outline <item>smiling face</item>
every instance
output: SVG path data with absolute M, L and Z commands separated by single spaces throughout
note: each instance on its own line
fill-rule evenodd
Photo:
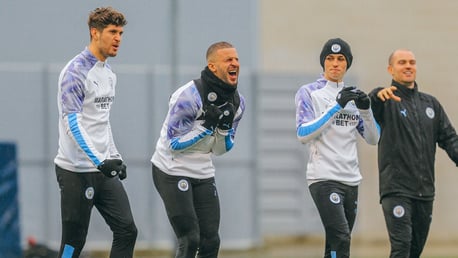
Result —
M 347 69 L 347 62 L 345 56 L 341 54 L 331 54 L 327 55 L 324 61 L 324 77 L 328 80 L 334 82 L 340 82 L 342 81 Z
M 91 42 L 89 46 L 90 50 L 94 55 L 98 59 L 103 62 L 109 57 L 116 57 L 122 38 L 123 31 L 123 27 L 111 24 L 106 27 L 100 31 L 99 29 L 95 28 L 91 28 L 90 32 L 91 34 Z
M 392 75 L 392 79 L 404 85 L 409 88 L 414 87 L 414 82 L 416 78 L 416 60 L 414 55 L 412 51 L 406 50 L 396 50 L 389 58 L 388 72 Z
M 220 79 L 224 82 L 235 87 L 238 83 L 239 69 L 240 66 L 237 52 L 235 48 L 222 48 L 215 51 L 208 59 L 208 68 Z

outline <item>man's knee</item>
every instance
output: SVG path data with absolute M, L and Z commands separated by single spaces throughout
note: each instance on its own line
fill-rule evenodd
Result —
M 340 243 L 342 245 L 349 245 L 351 241 L 351 233 L 348 227 L 349 226 L 341 226 L 339 227 L 335 226 L 331 227 L 332 226 L 328 227 L 327 226 L 326 233 L 329 240 L 336 243 Z
M 114 238 L 117 239 L 121 240 L 123 242 L 130 243 L 135 242 L 138 234 L 138 231 L 136 226 L 135 223 L 131 223 L 130 225 L 124 228 L 120 229 L 115 232 L 114 233 Z
M 351 242 L 351 233 L 349 232 L 342 232 L 338 234 L 336 234 L 336 238 L 337 242 L 341 243 L 342 246 L 349 246 Z
M 136 226 L 133 222 L 127 229 L 125 234 L 126 238 L 132 241 L 136 241 L 138 233 L 138 231 Z
M 217 257 L 220 245 L 220 239 L 218 233 L 214 235 L 203 238 L 200 239 L 199 254 L 199 258 L 206 258 Z
M 171 223 L 173 227 L 178 240 L 178 253 L 177 257 L 190 257 L 196 254 L 199 244 L 200 240 L 199 229 L 196 219 L 192 217 L 188 216 L 176 216 L 171 219 Z
M 392 238 L 390 239 L 391 247 L 391 253 L 390 257 L 409 257 L 410 253 L 411 246 L 411 242 L 409 238 Z

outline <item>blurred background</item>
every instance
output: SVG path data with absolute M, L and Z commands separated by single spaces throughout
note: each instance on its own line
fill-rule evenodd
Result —
M 110 114 L 115 141 L 128 166 L 128 178 L 125 183 L 139 232 L 136 250 L 172 250 L 175 242 L 162 202 L 152 184 L 150 159 L 165 115 L 169 96 L 178 87 L 199 76 L 206 63 L 205 53 L 209 45 L 218 41 L 229 41 L 237 47 L 241 65 L 241 74 L 238 88 L 247 101 L 247 110 L 239 128 L 234 149 L 227 155 L 215 158 L 216 176 L 222 206 L 221 237 L 223 250 L 232 251 L 260 248 L 289 239 L 300 240 L 319 239 L 312 242 L 321 249 L 324 231 L 305 182 L 306 149 L 296 140 L 294 95 L 301 85 L 314 81 L 322 71 L 318 57 L 324 42 L 330 38 L 341 37 L 351 45 L 354 61 L 345 78 L 345 83 L 355 85 L 367 92 L 378 86 L 388 86 L 392 78 L 386 71 L 388 56 L 396 48 L 409 48 L 416 54 L 418 70 L 417 79 L 420 89 L 437 97 L 447 112 L 452 123 L 457 126 L 458 90 L 454 76 L 456 69 L 454 61 L 458 56 L 458 0 L 431 1 L 423 0 L 398 1 L 330 0 L 323 1 L 301 0 L 243 0 L 221 1 L 208 0 L 66 1 L 22 1 L 0 0 L 0 23 L 4 24 L 0 47 L 0 143 L 3 147 L 0 180 L 0 231 L 6 247 L 13 236 L 19 246 L 25 247 L 29 236 L 56 249 L 60 240 L 60 198 L 54 170 L 53 160 L 57 150 L 57 83 L 59 72 L 68 61 L 85 48 L 89 42 L 87 19 L 89 12 L 99 6 L 112 6 L 125 14 L 128 21 L 118 56 L 108 60 L 118 77 L 116 102 Z M 388 240 L 378 194 L 377 149 L 360 141 L 359 156 L 364 179 L 360 187 L 359 210 L 352 241 L 360 246 L 378 245 L 388 247 Z M 436 197 L 430 235 L 425 252 L 439 246 L 458 246 L 457 168 L 439 148 L 436 159 Z M 98 212 L 94 210 L 85 250 L 108 250 L 111 244 L 111 234 Z

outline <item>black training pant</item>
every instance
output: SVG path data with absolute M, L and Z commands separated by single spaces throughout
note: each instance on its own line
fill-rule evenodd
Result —
M 414 199 L 406 197 L 394 196 L 383 197 L 381 202 L 391 245 L 391 251 L 390 258 L 416 258 L 420 257 L 427 239 L 432 218 L 433 201 L 426 201 Z
M 66 170 L 56 166 L 55 168 L 61 196 L 62 239 L 58 258 L 78 258 L 86 240 L 92 207 L 95 206 L 109 226 L 113 234 L 112 249 L 111 247 L 110 258 L 132 258 L 137 235 L 137 229 L 134 222 L 128 198 L 124 188 L 118 177 L 108 178 L 99 172 L 81 173 L 77 173 Z
M 345 258 L 350 257 L 350 252 L 351 234 L 354 224 L 357 212 L 358 186 L 350 186 L 334 181 L 322 181 L 311 184 L 309 188 L 312 197 L 320 215 L 325 231 L 326 237 L 324 258 Z
M 197 179 L 179 176 L 172 176 L 165 173 L 153 165 L 152 172 L 154 184 L 164 203 L 169 220 L 178 239 L 178 248 L 176 252 L 176 258 L 195 258 L 196 256 L 200 258 L 217 258 L 220 244 L 219 232 L 220 216 L 220 209 L 219 200 L 214 177 L 206 179 Z

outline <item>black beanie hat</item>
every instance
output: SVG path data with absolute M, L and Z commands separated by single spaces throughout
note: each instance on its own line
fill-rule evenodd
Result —
M 326 57 L 330 54 L 341 54 L 345 56 L 347 63 L 347 70 L 349 69 L 352 63 L 353 58 L 349 44 L 340 38 L 334 38 L 328 40 L 323 47 L 323 48 L 320 55 L 320 63 L 324 70 L 324 62 Z

